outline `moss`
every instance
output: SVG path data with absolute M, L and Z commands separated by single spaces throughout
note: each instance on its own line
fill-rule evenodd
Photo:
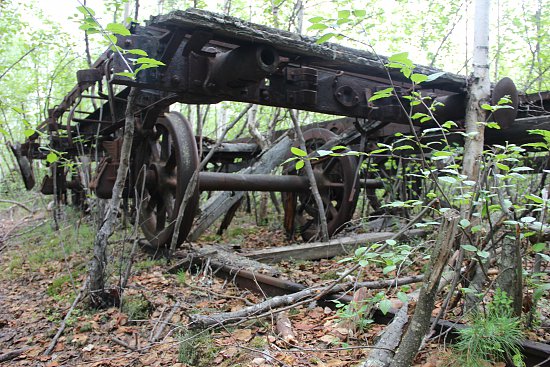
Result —
M 211 366 L 214 359 L 217 355 L 220 349 L 214 343 L 210 335 L 205 332 L 200 332 L 188 331 L 179 336 L 180 344 L 178 358 L 179 362 L 184 363 L 190 366 L 201 367 L 207 367 Z

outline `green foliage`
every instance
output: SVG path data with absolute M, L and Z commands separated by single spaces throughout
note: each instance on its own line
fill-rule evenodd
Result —
M 489 363 L 501 362 L 509 358 L 514 360 L 516 366 L 520 367 L 524 365 L 521 361 L 521 357 L 520 344 L 523 339 L 520 322 L 518 318 L 512 317 L 511 300 L 507 297 L 506 293 L 497 289 L 492 300 L 487 307 L 486 314 L 478 313 L 473 315 L 469 327 L 459 330 L 459 340 L 454 346 L 456 362 L 468 367 L 476 367 L 486 365 Z
M 140 320 L 147 320 L 150 314 L 152 305 L 143 295 L 134 295 L 126 297 L 123 301 L 122 306 L 122 311 L 127 315 L 130 322 L 136 322 Z
M 178 361 L 191 366 L 202 367 L 211 366 L 213 360 L 217 355 L 218 349 L 213 342 L 210 335 L 203 331 L 201 332 L 187 331 L 178 337 L 180 342 L 179 347 Z

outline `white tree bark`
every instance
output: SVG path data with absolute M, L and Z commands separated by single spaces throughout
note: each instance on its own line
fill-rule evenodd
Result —
M 474 42 L 473 65 L 473 70 L 469 92 L 465 121 L 466 134 L 469 136 L 465 138 L 463 172 L 470 180 L 477 181 L 480 165 L 480 159 L 483 151 L 484 131 L 484 125 L 479 122 L 485 121 L 486 111 L 481 108 L 481 104 L 485 102 L 490 98 L 489 60 L 489 28 L 490 0 L 476 0 L 475 8 Z

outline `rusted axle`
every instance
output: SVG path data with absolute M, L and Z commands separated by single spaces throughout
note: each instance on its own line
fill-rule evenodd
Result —
M 310 190 L 310 183 L 307 177 L 303 176 L 289 175 L 253 174 L 221 173 L 213 172 L 199 172 L 199 179 L 198 183 L 200 191 L 256 191 L 279 192 L 302 192 Z M 147 173 L 146 184 L 149 187 L 163 187 L 175 190 L 178 184 L 177 177 L 165 174 L 160 169 L 153 167 L 153 169 L 149 169 Z M 315 172 L 316 183 L 321 190 L 329 188 L 340 188 L 344 186 L 344 182 L 334 182 L 327 180 L 325 176 L 318 172 Z M 362 179 L 358 182 L 362 185 L 360 186 L 374 189 L 383 187 L 382 181 L 373 179 Z

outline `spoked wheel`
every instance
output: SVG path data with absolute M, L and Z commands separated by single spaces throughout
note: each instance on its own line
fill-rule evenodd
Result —
M 153 137 L 146 140 L 138 148 L 137 155 L 142 158 L 137 160 L 140 167 L 136 167 L 139 172 L 136 182 L 137 203 L 139 211 L 139 221 L 145 236 L 152 245 L 158 247 L 170 245 L 178 215 L 184 196 L 193 174 L 198 167 L 198 155 L 195 139 L 191 129 L 185 118 L 180 113 L 170 112 L 163 118 L 159 118 L 153 128 Z M 182 244 L 191 228 L 199 199 L 197 185 L 187 204 L 180 226 L 177 244 Z
M 311 162 L 325 209 L 329 237 L 336 233 L 352 218 L 357 201 L 358 189 L 356 174 L 357 164 L 356 158 L 351 156 L 334 157 L 326 156 Z M 300 233 L 303 239 L 307 241 L 314 239 L 320 234 L 319 212 L 312 193 L 308 192 L 284 193 L 285 228 L 291 237 L 296 231 Z M 315 128 L 304 131 L 304 138 L 306 142 L 306 149 L 310 152 L 318 149 L 336 135 L 329 130 L 320 128 Z M 304 168 L 298 172 L 294 169 L 290 169 L 285 173 L 305 175 Z

